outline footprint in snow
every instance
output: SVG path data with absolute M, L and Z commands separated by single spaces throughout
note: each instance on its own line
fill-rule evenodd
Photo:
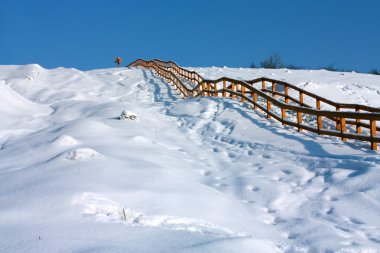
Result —
M 211 175 L 211 171 L 203 170 L 201 170 L 201 174 L 204 176 L 208 176 Z
M 282 172 L 288 175 L 292 173 L 289 169 L 285 169 L 281 170 Z
M 216 182 L 215 187 L 226 187 L 229 185 L 226 183 L 217 183 Z
M 251 191 L 256 192 L 260 190 L 260 187 L 256 186 L 255 187 L 251 186 L 247 186 L 247 190 Z
M 272 155 L 270 154 L 264 154 L 263 153 L 262 158 L 271 159 L 272 157 Z
M 349 220 L 352 224 L 361 225 L 365 224 L 365 223 L 358 219 L 353 217 L 352 216 Z
M 231 158 L 236 158 L 237 155 L 234 153 L 228 153 L 228 157 Z
M 290 233 L 286 236 L 287 238 L 292 240 L 297 238 L 299 235 L 298 233 L 291 233 L 293 232 Z
M 266 207 L 262 210 L 266 213 L 276 213 L 276 210 L 268 207 Z

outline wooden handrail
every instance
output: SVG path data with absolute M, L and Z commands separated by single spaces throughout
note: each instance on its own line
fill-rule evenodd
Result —
M 377 143 L 380 142 L 380 137 L 376 137 L 376 132 L 380 131 L 380 127 L 377 127 L 377 122 L 380 121 L 380 108 L 356 104 L 337 103 L 328 99 L 319 96 L 286 82 L 264 77 L 246 81 L 226 77 L 222 77 L 215 80 L 205 79 L 198 73 L 181 67 L 173 61 L 164 61 L 157 59 L 146 61 L 142 59 L 138 59 L 127 66 L 134 67 L 141 66 L 147 68 L 153 69 L 158 75 L 174 85 L 177 91 L 185 97 L 214 96 L 230 97 L 231 99 L 240 98 L 242 102 L 247 102 L 252 104 L 254 109 L 259 109 L 267 115 L 267 118 L 273 118 L 279 121 L 284 125 L 288 125 L 296 127 L 300 131 L 305 130 L 319 134 L 340 137 L 344 142 L 348 139 L 353 139 L 365 141 L 370 141 L 372 150 L 377 150 Z M 315 126 L 305 123 L 302 117 L 316 117 L 316 122 Z M 321 103 L 336 109 L 334 110 L 321 110 Z M 306 99 L 311 99 L 315 100 L 315 107 L 305 103 Z M 296 116 L 296 121 L 291 121 L 286 117 L 292 114 Z M 355 132 L 348 132 L 352 128 L 347 128 L 346 124 L 355 126 Z M 298 98 L 291 96 L 290 91 L 296 92 L 299 96 Z M 280 108 L 280 114 L 275 113 L 274 107 Z M 279 91 L 278 86 L 283 86 L 284 93 Z M 266 83 L 271 83 L 271 88 L 266 88 Z M 323 122 L 328 122 L 328 126 L 324 126 Z M 326 129 L 326 127 L 335 128 L 337 129 Z M 362 128 L 368 130 L 363 132 Z M 257 83 L 259 87 L 255 87 Z

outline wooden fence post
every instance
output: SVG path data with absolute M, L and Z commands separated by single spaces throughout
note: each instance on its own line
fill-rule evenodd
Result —
M 302 130 L 301 123 L 302 125 L 302 113 L 301 112 L 297 112 L 297 119 L 298 127 L 298 131 L 301 132 Z
M 265 81 L 266 80 L 262 80 L 262 91 L 264 91 L 266 87 L 264 86 L 266 86 Z
M 320 110 L 321 106 L 321 105 L 320 101 L 321 102 L 318 98 L 316 101 L 316 106 L 317 110 Z
M 175 83 L 176 89 L 177 90 L 181 89 L 180 88 L 180 85 L 178 81 L 179 80 L 175 80 L 178 82 Z
M 286 86 L 284 87 L 285 99 L 285 103 L 288 104 L 289 102 L 288 90 L 288 86 Z
M 377 128 L 376 124 L 376 120 L 370 120 L 370 128 L 371 144 L 371 149 L 373 150 L 377 150 L 377 144 L 373 139 L 376 135 L 376 130 L 377 132 L 376 126 Z
M 341 132 L 342 136 L 341 137 L 342 141 L 347 141 L 347 138 L 344 137 L 344 133 L 346 132 L 346 123 L 345 118 L 340 118 Z
M 217 83 L 214 83 L 214 96 L 217 97 L 218 97 L 217 87 Z
M 282 125 L 287 125 L 285 124 L 286 116 L 286 109 L 285 108 L 281 108 L 282 123 Z
M 226 97 L 226 82 L 227 81 L 223 80 L 223 97 Z
M 246 99 L 244 98 L 245 94 L 245 86 L 241 85 L 241 89 L 242 99 L 243 104 L 244 103 Z
M 233 83 L 231 83 L 231 90 L 234 91 L 235 91 L 235 84 Z M 232 92 L 231 95 L 231 99 L 233 100 L 235 96 Z
M 209 82 L 207 82 L 207 90 L 210 92 L 207 92 L 207 96 L 212 96 L 211 92 L 210 94 L 211 90 L 211 83 Z
M 341 122 L 339 118 L 334 119 L 336 120 L 336 129 L 337 131 L 341 131 Z M 338 104 L 336 107 L 336 111 L 339 112 L 340 111 L 340 107 Z
M 360 122 L 361 124 L 361 120 L 358 118 L 356 118 L 356 133 L 359 134 L 362 132 Z M 355 109 L 356 113 L 360 113 L 360 107 L 356 107 Z
M 303 94 L 304 95 L 300 90 L 299 97 L 300 106 L 303 106 L 304 101 L 303 96 L 304 98 Z
M 271 108 L 271 104 L 270 100 L 267 99 L 267 118 L 270 119 L 271 117 L 271 115 L 269 113 Z
M 257 105 L 258 96 L 257 98 L 257 93 L 253 93 L 254 107 L 255 110 L 257 108 L 256 103 Z
M 322 116 L 318 115 L 317 118 L 317 123 L 318 135 L 320 135 L 320 132 L 323 127 L 322 118 Z
M 318 135 L 320 135 L 320 131 L 323 127 L 322 118 L 323 117 L 318 114 L 317 115 L 317 128 L 318 132 L 317 130 Z M 317 97 L 316 102 L 316 109 L 319 110 L 321 109 L 321 102 Z
M 275 97 L 276 89 L 276 83 L 274 82 L 272 82 L 272 96 Z
M 206 96 L 204 91 L 205 89 L 205 82 L 202 82 L 202 93 L 201 91 L 202 96 Z

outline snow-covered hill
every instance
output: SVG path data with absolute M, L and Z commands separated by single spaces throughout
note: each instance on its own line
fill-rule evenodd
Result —
M 169 85 L 147 70 L 122 68 L 95 70 L 86 72 L 62 68 L 47 70 L 37 65 L 0 67 L 0 252 L 380 252 L 380 159 L 377 152 L 369 150 L 367 143 L 354 142 L 344 143 L 337 139 L 298 132 L 266 118 L 240 102 L 215 98 L 181 99 Z M 196 68 L 207 77 L 227 76 L 245 79 L 269 75 L 273 78 L 286 80 L 328 98 L 380 106 L 380 77 L 353 73 L 331 73 L 326 71 L 264 70 L 213 68 Z M 122 110 L 138 114 L 137 120 L 118 120 Z

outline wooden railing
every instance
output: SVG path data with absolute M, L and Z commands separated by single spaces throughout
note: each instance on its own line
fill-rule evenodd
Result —
M 380 108 L 376 108 L 357 104 L 353 104 L 337 103 L 325 98 L 319 96 L 286 82 L 263 77 L 248 81 L 240 80 L 224 77 L 214 80 L 205 79 L 195 71 L 190 71 L 181 67 L 174 62 L 170 61 L 167 62 L 156 59 L 149 61 L 138 59 L 127 66 L 134 67 L 140 66 L 154 70 L 158 75 L 173 85 L 178 92 L 185 97 L 209 96 L 218 97 L 227 97 L 231 99 L 235 99 L 239 98 L 243 102 L 247 102 L 252 104 L 254 109 L 259 109 L 266 114 L 267 118 L 273 118 L 279 121 L 284 125 L 288 125 L 296 127 L 300 131 L 305 130 L 322 135 L 326 135 L 340 137 L 344 142 L 348 139 L 352 139 L 370 142 L 372 150 L 377 150 L 377 144 L 380 140 L 376 135 L 380 128 L 377 124 L 380 120 Z

